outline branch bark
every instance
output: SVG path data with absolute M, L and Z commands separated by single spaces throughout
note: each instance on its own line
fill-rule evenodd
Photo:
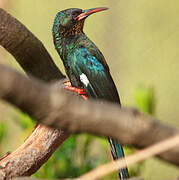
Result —
M 4 10 L 0 7 L 0 45 L 2 45 L 8 52 L 14 56 L 16 60 L 21 66 L 28 75 L 32 75 L 35 77 L 45 81 L 52 81 L 61 79 L 65 78 L 65 77 L 57 67 L 53 61 L 51 57 L 41 42 L 22 24 L 16 19 L 9 14 Z
M 54 130 L 50 130 L 46 127 L 42 125 L 38 125 L 34 130 L 34 131 L 27 139 L 24 144 L 20 146 L 17 150 L 0 161 L 0 179 L 2 180 L 7 179 L 11 179 L 14 177 L 24 176 L 28 176 L 36 172 L 48 159 L 58 147 L 68 136 L 68 135 L 63 133 L 63 131 Z
M 90 100 L 87 102 L 79 99 L 55 85 L 49 85 L 34 79 L 29 79 L 20 74 L 2 66 L 0 66 L 0 97 L 23 110 L 36 120 L 47 125 L 73 133 L 80 133 L 85 132 L 103 136 L 110 136 L 119 140 L 122 144 L 126 144 L 140 148 L 143 148 L 149 146 L 179 133 L 179 129 L 170 127 L 162 124 L 153 118 L 145 115 L 134 109 L 130 109 L 124 108 L 120 109 L 118 105 L 107 103 L 103 103 Z M 157 155 L 162 159 L 179 166 L 179 148 L 175 148 L 167 152 Z
M 65 76 L 61 72 L 56 66 L 51 57 L 41 42 L 23 25 L 16 19 L 10 15 L 4 10 L 0 7 L 0 44 L 10 53 L 14 56 L 17 61 L 28 75 L 32 75 L 37 78 L 49 82 L 63 79 Z M 0 166 L 0 179 L 8 179 L 13 177 L 22 176 L 29 176 L 40 168 L 41 165 L 46 162 L 48 158 L 49 158 L 62 142 L 66 140 L 69 136 L 69 133 L 64 132 L 51 129 L 43 125 L 38 125 L 36 129 L 27 139 L 23 145 L 14 152 L 1 159 L 0 162 L 2 169 Z M 26 93 L 31 91 L 26 89 Z

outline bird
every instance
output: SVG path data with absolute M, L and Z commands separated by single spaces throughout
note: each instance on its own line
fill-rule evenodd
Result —
M 121 104 L 118 92 L 111 75 L 109 67 L 102 53 L 98 48 L 86 35 L 83 30 L 85 21 L 88 16 L 97 12 L 103 11 L 109 9 L 105 7 L 99 7 L 97 8 L 87 9 L 85 10 L 77 8 L 71 8 L 58 12 L 55 18 L 52 30 L 53 37 L 53 41 L 56 49 L 64 65 L 66 73 L 70 81 L 72 87 L 78 88 L 84 90 L 86 98 L 91 98 L 109 102 L 116 103 L 121 107 Z M 124 157 L 124 153 L 122 147 L 118 141 L 110 137 L 107 138 L 109 142 L 112 155 L 114 160 Z M 129 178 L 128 168 L 123 168 L 118 173 L 121 180 Z

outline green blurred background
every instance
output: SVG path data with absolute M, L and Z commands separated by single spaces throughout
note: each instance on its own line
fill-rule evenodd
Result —
M 105 56 L 118 89 L 124 106 L 134 106 L 139 108 L 143 111 L 154 115 L 159 119 L 168 124 L 175 126 L 179 125 L 178 117 L 179 89 L 178 81 L 179 73 L 179 63 L 178 59 L 179 55 L 179 24 L 178 19 L 179 5 L 179 1 L 156 0 L 129 0 L 95 0 L 89 1 L 85 0 L 54 0 L 50 1 L 46 0 L 0 0 L 0 6 L 4 6 L 9 12 L 29 28 L 44 44 L 52 56 L 58 66 L 64 71 L 60 60 L 54 48 L 51 31 L 54 18 L 57 12 L 64 9 L 72 7 L 76 7 L 85 9 L 94 7 L 105 6 L 110 8 L 109 10 L 89 17 L 86 22 L 85 27 L 85 31 L 88 35 L 99 47 Z M 102 164 L 111 160 L 108 144 L 105 139 L 84 134 L 86 135 L 74 135 L 61 146 L 54 155 L 35 175 L 35 177 L 44 178 L 52 178 L 75 177 L 86 172 L 100 164 Z M 12 151 L 23 143 L 24 139 L 32 130 L 34 124 L 30 118 L 26 115 L 9 105 L 1 102 L 0 107 L 0 151 L 1 155 L 7 151 Z M 179 169 L 155 158 L 152 158 L 130 168 L 130 174 L 148 179 L 155 180 L 176 178 L 179 174 Z M 1 48 L 0 51 L 0 62 L 8 65 L 20 71 L 23 71 L 13 58 L 13 57 Z M 135 150 L 126 147 L 125 150 L 128 155 L 136 151 Z M 103 179 L 115 178 L 117 174 L 113 174 Z

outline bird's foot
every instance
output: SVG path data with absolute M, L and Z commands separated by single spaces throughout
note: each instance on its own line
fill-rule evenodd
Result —
M 66 86 L 65 89 L 75 92 L 80 95 L 84 95 L 85 93 L 83 89 L 78 88 L 70 86 Z
M 87 100 L 88 99 L 86 95 L 85 94 L 84 89 L 82 89 L 71 86 L 71 84 L 68 80 L 67 82 L 64 82 L 65 88 L 66 89 L 70 91 L 72 91 L 78 94 L 85 100 Z

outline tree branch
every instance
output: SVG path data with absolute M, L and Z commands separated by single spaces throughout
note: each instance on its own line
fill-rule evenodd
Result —
M 28 75 L 32 75 L 40 79 L 48 82 L 51 81 L 60 80 L 65 77 L 61 72 L 56 66 L 51 58 L 51 57 L 41 42 L 23 25 L 16 19 L 11 16 L 4 10 L 0 8 L 0 45 L 1 45 L 14 56 L 17 61 Z M 12 154 L 8 155 L 0 160 L 0 164 L 2 165 L 2 169 L 0 168 L 1 177 L 4 177 L 4 179 L 20 176 L 29 176 L 37 170 L 41 165 L 47 161 L 47 160 L 58 147 L 65 139 L 69 137 L 69 133 L 64 132 L 50 129 L 43 125 L 39 125 L 32 133 L 27 139 L 23 145 L 14 152 Z M 26 93 L 31 91 L 26 89 Z
M 38 125 L 34 130 L 32 134 L 28 137 L 24 144 L 20 146 L 17 150 L 0 161 L 0 179 L 12 179 L 13 177 L 26 176 L 32 175 L 34 173 L 43 165 L 58 147 L 67 137 L 70 137 L 68 135 L 63 133 L 63 131 L 54 130 L 50 130 L 46 127 L 41 125 Z
M 157 143 L 134 154 L 126 157 L 126 158 L 119 159 L 115 161 L 102 165 L 80 177 L 79 176 L 79 180 L 95 180 L 100 178 L 113 172 L 123 168 L 126 167 L 126 163 L 128 167 L 138 162 L 140 162 L 149 158 L 150 157 L 154 156 L 161 153 L 173 148 L 176 148 L 176 146 L 179 146 L 179 134 L 175 136 L 162 141 L 162 142 Z
M 28 79 L 22 75 L 0 65 L 0 97 L 21 109 L 40 122 L 53 127 L 65 130 L 68 132 L 77 133 L 85 132 L 103 136 L 110 136 L 119 140 L 122 144 L 126 144 L 141 148 L 149 146 L 179 133 L 178 129 L 167 126 L 160 123 L 155 119 L 138 112 L 137 110 L 124 108 L 120 109 L 118 105 L 107 103 L 103 103 L 89 100 L 88 102 L 83 101 L 73 96 L 57 86 L 46 84 L 34 79 Z M 175 148 L 167 152 L 157 155 L 162 159 L 179 166 L 179 148 Z
M 4 10 L 0 8 L 0 45 L 2 45 L 8 52 L 14 56 L 17 61 L 21 66 L 27 74 L 30 74 L 36 77 L 45 81 L 52 81 L 61 79 L 65 77 L 57 67 L 54 63 L 51 57 L 41 42 L 22 24 L 16 19 L 10 15 Z

